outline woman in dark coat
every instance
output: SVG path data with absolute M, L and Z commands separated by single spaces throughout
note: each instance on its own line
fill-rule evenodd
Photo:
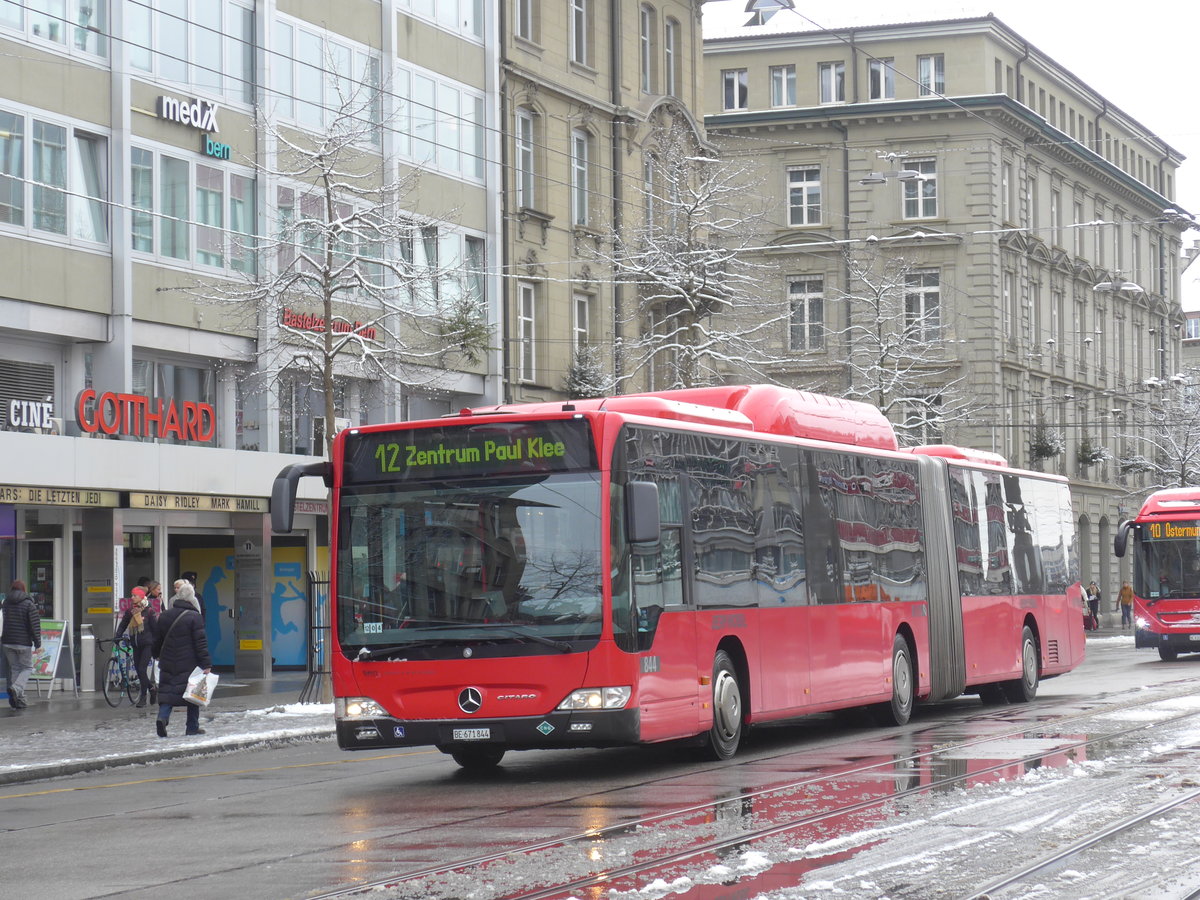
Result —
M 186 706 L 186 735 L 205 734 L 199 723 L 200 706 L 186 702 L 183 698 L 191 672 L 198 666 L 206 673 L 212 670 L 204 622 L 191 583 L 181 579 L 175 582 L 175 593 L 171 598 L 171 609 L 159 616 L 152 655 L 159 660 L 160 670 L 158 695 L 159 711 L 156 723 L 157 735 L 167 737 L 167 729 L 173 706 Z
M 135 666 L 141 689 L 136 705 L 141 708 L 147 705 L 147 696 L 153 703 L 155 690 L 150 682 L 149 671 L 155 637 L 156 616 L 146 596 L 146 589 L 136 586 L 132 591 L 133 601 L 130 607 L 121 618 L 115 633 L 115 639 L 120 639 L 127 631 L 133 649 Z

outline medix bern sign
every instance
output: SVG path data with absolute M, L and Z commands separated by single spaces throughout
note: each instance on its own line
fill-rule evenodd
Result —
M 82 432 L 141 437 L 167 438 L 203 442 L 211 441 L 215 435 L 215 411 L 210 404 L 186 401 L 178 404 L 174 401 L 131 394 L 106 393 L 100 394 L 91 388 L 81 391 L 76 400 L 76 419 Z
M 218 107 L 214 102 L 196 99 L 189 101 L 163 95 L 158 97 L 156 104 L 156 113 L 159 118 L 191 126 L 205 132 L 219 133 L 219 129 L 215 116 Z

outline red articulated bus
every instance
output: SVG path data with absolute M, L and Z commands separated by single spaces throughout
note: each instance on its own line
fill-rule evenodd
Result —
M 346 429 L 336 437 L 332 461 L 289 467 L 276 478 L 271 505 L 275 530 L 290 531 L 297 479 L 319 474 L 332 486 L 332 673 L 338 744 L 348 750 L 433 744 L 467 768 L 494 767 L 508 749 L 602 746 L 693 739 L 714 759 L 733 756 L 747 726 L 841 708 L 870 706 L 890 723 L 907 723 L 915 703 L 977 692 L 985 702 L 1030 701 L 1040 679 L 1068 671 L 1082 660 L 1084 643 L 1071 504 L 1064 478 L 1010 469 L 999 456 L 944 445 L 899 451 L 892 427 L 877 409 L 863 404 L 765 385 L 742 385 L 469 410 L 442 419 Z
M 1200 652 L 1200 488 L 1190 487 L 1157 491 L 1147 498 L 1135 518 L 1121 523 L 1114 541 L 1114 551 L 1118 557 L 1124 557 L 1131 534 L 1136 544 L 1133 559 L 1133 615 L 1135 648 L 1156 648 L 1164 661 L 1174 661 L 1179 653 Z

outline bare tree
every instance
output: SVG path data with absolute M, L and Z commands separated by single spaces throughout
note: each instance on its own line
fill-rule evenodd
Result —
M 717 159 L 702 147 L 692 126 L 681 117 L 665 115 L 652 130 L 646 149 L 648 179 L 638 190 L 643 214 L 626 218 L 631 224 L 605 233 L 592 254 L 629 288 L 632 300 L 618 324 L 621 331 L 617 382 L 648 381 L 658 388 L 683 388 L 747 377 L 770 380 L 768 369 L 779 359 L 770 352 L 770 337 L 787 315 L 762 289 L 762 279 L 773 266 L 753 259 L 764 211 L 750 209 L 749 197 L 760 196 L 749 165 Z
M 357 377 L 370 382 L 435 385 L 440 372 L 454 365 L 472 365 L 480 360 L 490 338 L 482 288 L 483 257 L 447 259 L 439 231 L 449 217 L 419 217 L 404 207 L 418 195 L 419 173 L 414 168 L 392 178 L 392 162 L 381 154 L 383 128 L 378 109 L 379 86 L 364 82 L 352 85 L 339 78 L 339 106 L 326 110 L 326 127 L 319 133 L 295 131 L 262 117 L 258 126 L 262 139 L 276 149 L 274 166 L 259 170 L 277 190 L 269 232 L 253 246 L 233 249 L 247 260 L 241 281 L 210 280 L 195 291 L 253 319 L 259 340 L 259 378 L 277 380 L 284 371 L 306 371 L 323 394 L 326 453 L 332 445 L 338 380 Z
M 940 286 L 906 257 L 887 256 L 870 247 L 863 250 L 844 250 L 850 289 L 837 292 L 835 299 L 846 311 L 845 326 L 826 329 L 826 338 L 844 349 L 845 382 L 839 388 L 843 396 L 876 405 L 895 426 L 901 444 L 917 444 L 942 439 L 947 428 L 967 421 L 973 409 L 959 363 L 950 351 L 951 334 L 940 299 Z
M 1181 384 L 1163 386 L 1164 395 L 1131 410 L 1138 421 L 1136 429 L 1118 434 L 1119 444 L 1129 450 L 1118 456 L 1118 467 L 1123 475 L 1143 475 L 1141 487 L 1132 490 L 1130 494 L 1146 494 L 1157 490 L 1200 485 L 1200 370 L 1191 369 Z

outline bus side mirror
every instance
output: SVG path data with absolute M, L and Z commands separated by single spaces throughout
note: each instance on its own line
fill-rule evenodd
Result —
M 660 523 L 658 493 L 658 485 L 647 481 L 634 481 L 625 484 L 626 527 L 629 543 L 645 543 L 657 541 L 660 536 Z
M 332 470 L 330 463 L 324 461 L 315 463 L 291 465 L 282 470 L 275 478 L 272 488 L 270 507 L 272 530 L 277 533 L 288 533 L 292 531 L 298 479 L 305 476 L 319 476 L 325 479 L 327 485 L 331 484 Z
M 1128 537 L 1132 524 L 1132 520 L 1125 520 L 1119 525 L 1114 538 L 1114 554 L 1119 558 L 1124 557 L 1127 547 Z

